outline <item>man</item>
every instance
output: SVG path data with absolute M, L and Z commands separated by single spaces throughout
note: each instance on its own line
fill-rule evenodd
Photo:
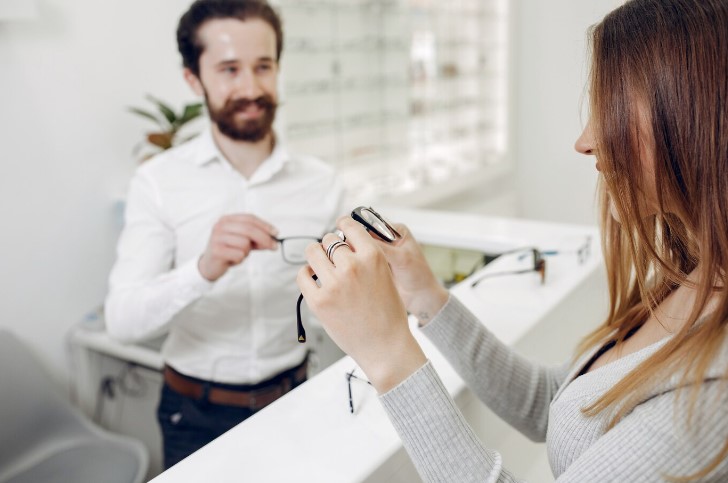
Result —
M 342 196 L 332 169 L 314 158 L 290 155 L 278 141 L 272 129 L 277 103 L 277 82 L 282 43 L 281 23 L 275 12 L 262 0 L 197 0 L 181 18 L 177 33 L 179 50 L 184 60 L 184 77 L 196 94 L 205 97 L 212 129 L 189 142 L 161 154 L 140 167 L 132 180 L 127 201 L 126 224 L 118 245 L 118 258 L 110 277 L 110 292 L 105 303 L 108 331 L 119 340 L 134 341 L 169 332 L 162 351 L 166 364 L 158 417 L 163 437 L 165 467 L 171 466 L 305 380 L 307 348 L 296 339 L 295 315 L 297 294 L 295 278 L 299 266 L 290 264 L 292 253 L 284 258 L 276 238 L 309 235 L 311 243 L 334 226 Z

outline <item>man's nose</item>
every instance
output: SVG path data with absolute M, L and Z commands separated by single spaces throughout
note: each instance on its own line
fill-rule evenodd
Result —
M 238 93 L 241 97 L 249 99 L 258 99 L 263 93 L 259 80 L 252 71 L 246 69 L 240 77 L 238 88 Z

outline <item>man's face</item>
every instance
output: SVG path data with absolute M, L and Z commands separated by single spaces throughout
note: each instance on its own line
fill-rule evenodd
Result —
M 198 94 L 204 94 L 211 120 L 223 135 L 238 141 L 255 142 L 262 140 L 271 132 L 278 100 L 277 88 L 278 66 L 276 59 L 276 37 L 273 28 L 263 20 L 253 19 L 242 21 L 235 19 L 215 19 L 202 24 L 198 33 L 204 48 L 199 60 L 200 78 L 188 79 Z

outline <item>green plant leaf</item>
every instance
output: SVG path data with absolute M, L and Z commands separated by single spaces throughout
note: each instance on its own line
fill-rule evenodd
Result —
M 178 128 L 198 117 L 202 114 L 203 104 L 199 103 L 189 104 L 185 106 L 182 116 L 178 118 L 176 124 Z
M 129 107 L 128 110 L 133 113 L 151 120 L 161 127 L 165 126 L 164 125 L 161 120 L 151 113 L 142 109 L 134 107 Z
M 147 99 L 156 104 L 158 108 L 163 115 L 170 124 L 174 125 L 177 119 L 177 116 L 173 109 L 163 102 L 157 99 L 151 95 L 146 95 Z

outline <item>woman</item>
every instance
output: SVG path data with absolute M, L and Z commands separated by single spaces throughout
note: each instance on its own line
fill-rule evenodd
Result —
M 498 452 L 485 448 L 470 430 L 407 326 L 407 311 L 418 317 L 420 326 L 480 398 L 502 418 L 533 439 L 547 442 L 552 469 L 559 481 L 649 481 L 661 479 L 728 481 L 728 293 L 725 289 L 728 250 L 728 0 L 632 0 L 615 10 L 591 30 L 592 60 L 590 87 L 591 119 L 575 146 L 580 153 L 595 157 L 600 175 L 602 242 L 610 288 L 610 311 L 604 324 L 588 337 L 574 359 L 560 368 L 541 367 L 514 354 L 495 337 L 437 282 L 406 226 L 395 226 L 403 237 L 390 246 L 369 236 L 359 224 L 347 218 L 338 222 L 351 248 L 339 246 L 328 258 L 323 249 L 338 239 L 332 233 L 308 249 L 309 266 L 299 272 L 298 282 L 307 301 L 337 344 L 354 358 L 370 379 L 423 479 L 427 481 L 515 481 L 517 474 L 503 467 Z M 310 276 L 316 273 L 320 287 Z

